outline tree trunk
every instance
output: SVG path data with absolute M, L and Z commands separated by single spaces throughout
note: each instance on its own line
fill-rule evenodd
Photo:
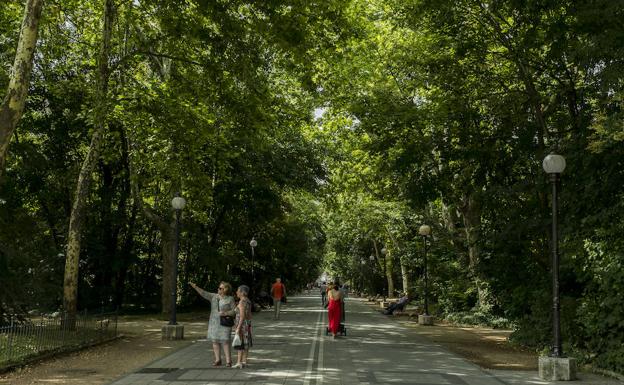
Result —
M 133 195 L 135 196 L 135 204 L 140 208 L 143 215 L 149 219 L 158 229 L 161 235 L 162 274 L 161 311 L 163 315 L 169 315 L 171 308 L 173 286 L 177 284 L 177 281 L 173 274 L 175 259 L 173 254 L 173 250 L 175 239 L 175 220 L 169 223 L 159 216 L 156 213 L 152 208 L 144 203 L 138 193 L 138 189 L 136 182 L 132 182 Z
M 463 219 L 469 258 L 469 272 L 475 283 L 478 295 L 478 307 L 486 306 L 488 302 L 487 293 L 484 286 L 484 282 L 482 281 L 478 270 L 480 261 L 480 249 L 478 245 L 481 235 L 480 231 L 481 223 L 481 208 L 473 193 L 463 197 L 460 209 Z
M 138 193 L 138 188 L 134 180 L 132 186 L 135 203 L 142 213 L 146 217 L 157 227 L 160 233 L 161 237 L 162 272 L 161 311 L 163 315 L 168 315 L 171 309 L 172 293 L 173 288 L 177 281 L 173 274 L 174 269 L 175 257 L 173 253 L 175 238 L 175 220 L 169 223 L 162 218 L 149 206 L 144 203 Z
M 114 218 L 113 206 L 114 202 L 114 192 L 115 188 L 113 175 L 113 171 L 109 165 L 104 162 L 101 162 L 100 168 L 101 180 L 100 190 L 96 193 L 100 198 L 100 206 L 99 210 L 100 218 L 99 227 L 101 237 L 103 253 L 96 258 L 97 267 L 94 280 L 96 287 L 96 292 L 103 307 L 106 305 L 110 305 L 109 301 L 112 295 L 113 268 L 120 265 L 118 263 L 118 248 L 120 241 L 120 234 L 123 224 L 119 224 Z M 124 204 L 123 195 L 119 198 L 120 206 Z M 123 209 L 118 211 L 123 213 Z
M 96 98 L 93 118 L 94 130 L 88 152 L 83 162 L 79 175 L 70 219 L 66 257 L 64 281 L 64 294 L 63 301 L 65 310 L 72 319 L 77 310 L 77 288 L 79 272 L 79 262 L 81 247 L 81 237 L 85 211 L 91 177 L 98 159 L 106 125 L 108 110 L 108 103 L 109 59 L 111 48 L 112 27 L 115 11 L 113 0 L 105 0 L 103 20 L 102 38 L 98 60 L 98 66 L 96 90 Z
M 175 259 L 174 251 L 175 233 L 175 228 L 170 226 L 168 231 L 161 231 L 161 244 L 163 261 L 162 282 L 161 303 L 162 309 L 161 313 L 165 316 L 169 316 L 172 305 L 172 298 L 171 294 L 175 285 L 178 283 L 173 275 Z
M 33 61 L 38 35 L 38 27 L 41 16 L 43 0 L 27 0 L 24 10 L 24 17 L 20 31 L 18 45 L 6 95 L 0 107 L 0 177 L 2 177 L 9 144 L 14 131 L 23 113 L 25 103 L 30 81 L 30 77 L 33 65 Z
M 450 242 L 454 247 L 458 247 L 457 241 L 458 237 L 458 230 L 456 224 L 459 220 L 459 216 L 455 207 L 448 205 L 443 201 L 441 203 L 441 214 L 443 222 L 445 227 L 448 231 L 450 235 Z
M 388 283 L 388 291 L 387 295 L 393 298 L 395 289 L 394 288 L 394 283 L 392 273 L 393 273 L 394 263 L 393 254 L 389 252 L 387 252 L 384 258 L 384 259 L 386 266 L 385 270 L 387 283 Z
M 134 234 L 138 209 L 136 204 L 130 204 L 129 215 L 126 223 L 123 240 L 120 249 L 116 251 L 116 260 L 119 261 L 118 266 L 114 271 L 113 293 L 113 304 L 116 309 L 120 309 L 123 304 L 127 274 L 132 258 L 132 251 L 134 243 Z M 127 208 L 131 194 L 130 178 L 126 178 L 121 188 L 121 194 L 119 198 L 120 203 L 117 211 L 123 216 L 125 223 Z M 119 133 L 123 143 L 122 158 L 122 163 L 129 175 L 129 157 L 127 144 L 127 140 L 123 129 L 119 129 Z
M 383 273 L 386 284 L 385 286 L 387 289 L 383 296 L 391 296 L 394 290 L 394 284 L 392 274 L 393 262 L 390 253 L 388 253 L 384 256 L 380 258 L 380 252 L 377 243 L 374 239 L 373 243 L 375 252 L 376 259 Z
M 399 258 L 399 264 L 401 269 L 402 289 L 403 292 L 409 292 L 409 269 L 401 258 Z M 388 228 L 387 233 L 389 237 L 392 242 L 393 248 L 399 252 L 399 254 L 402 254 L 400 246 L 396 239 L 392 233 Z M 390 278 L 393 283 L 392 277 Z M 392 269 L 389 270 L 392 272 Z M 390 254 L 390 252 L 387 253 Z M 391 260 L 394 261 L 394 259 Z M 394 263 L 391 264 L 394 265 Z
M 130 179 L 131 194 L 137 207 L 143 214 L 147 218 L 157 227 L 161 235 L 161 250 L 163 271 L 162 272 L 161 311 L 163 315 L 169 315 L 172 297 L 171 295 L 173 287 L 177 282 L 173 274 L 175 260 L 173 253 L 173 248 L 175 240 L 175 218 L 168 222 L 156 213 L 152 207 L 144 203 L 140 194 L 136 171 L 132 159 L 132 150 L 134 144 L 130 135 L 126 135 L 128 150 L 128 164 Z
M 132 205 L 128 227 L 122 247 L 119 253 L 119 258 L 121 262 L 120 266 L 115 275 L 114 290 L 114 299 L 113 303 L 115 308 L 119 309 L 123 306 L 127 273 L 131 262 L 131 258 L 134 241 L 134 232 L 136 224 L 137 209 L 135 205 Z
M 409 272 L 407 268 L 403 262 L 401 262 L 400 265 L 401 269 L 402 285 L 402 291 L 405 293 L 409 293 L 411 296 L 411 291 L 409 288 Z

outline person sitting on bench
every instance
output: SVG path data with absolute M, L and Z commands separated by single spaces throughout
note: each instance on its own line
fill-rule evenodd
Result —
M 387 315 L 391 315 L 396 311 L 403 311 L 405 306 L 409 301 L 409 297 L 405 292 L 404 294 L 398 301 L 398 302 L 390 304 L 383 313 L 383 314 Z

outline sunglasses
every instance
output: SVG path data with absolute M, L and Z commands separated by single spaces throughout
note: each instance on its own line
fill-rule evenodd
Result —
M 224 290 L 226 288 L 222 287 L 217 288 L 220 290 Z

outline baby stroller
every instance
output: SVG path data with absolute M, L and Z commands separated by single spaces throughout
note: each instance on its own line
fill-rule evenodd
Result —
M 346 336 L 347 334 L 347 330 L 345 326 L 345 304 L 344 300 L 342 301 L 341 302 L 341 319 L 338 334 L 342 336 Z M 326 327 L 326 336 L 330 334 L 330 332 L 329 327 Z

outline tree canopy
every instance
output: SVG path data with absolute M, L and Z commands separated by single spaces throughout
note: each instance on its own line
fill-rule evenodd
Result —
M 177 284 L 181 306 L 192 306 L 198 299 L 187 289 L 189 280 L 210 288 L 222 280 L 250 284 L 257 293 L 280 275 L 293 290 L 316 280 L 324 271 L 349 283 L 356 291 L 392 295 L 404 290 L 419 303 L 423 301 L 424 245 L 417 228 L 426 223 L 434 229 L 427 243 L 430 300 L 437 315 L 450 318 L 468 314 L 494 324 L 499 319 L 514 328 L 514 340 L 539 350 L 549 345 L 551 336 L 551 184 L 540 163 L 549 152 L 564 155 L 568 165 L 561 177 L 560 230 L 562 317 L 565 350 L 589 363 L 623 372 L 624 304 L 618 290 L 624 283 L 623 124 L 623 1 L 455 1 L 437 0 L 199 1 L 137 0 L 124 2 L 56 0 L 43 2 L 33 58 L 20 55 L 18 44 L 31 0 L 10 0 L 0 3 L 0 87 L 6 106 L 17 78 L 22 79 L 25 105 L 14 126 L 0 124 L 0 137 L 9 138 L 0 179 L 0 321 L 32 309 L 51 310 L 108 307 L 169 312 L 171 288 Z M 170 202 L 177 193 L 185 197 L 178 260 L 174 260 L 175 218 Z M 30 76 L 12 68 L 20 61 L 33 63 Z M 249 243 L 253 236 L 259 242 L 252 261 Z M 181 268 L 177 279 L 173 275 L 174 262 Z

